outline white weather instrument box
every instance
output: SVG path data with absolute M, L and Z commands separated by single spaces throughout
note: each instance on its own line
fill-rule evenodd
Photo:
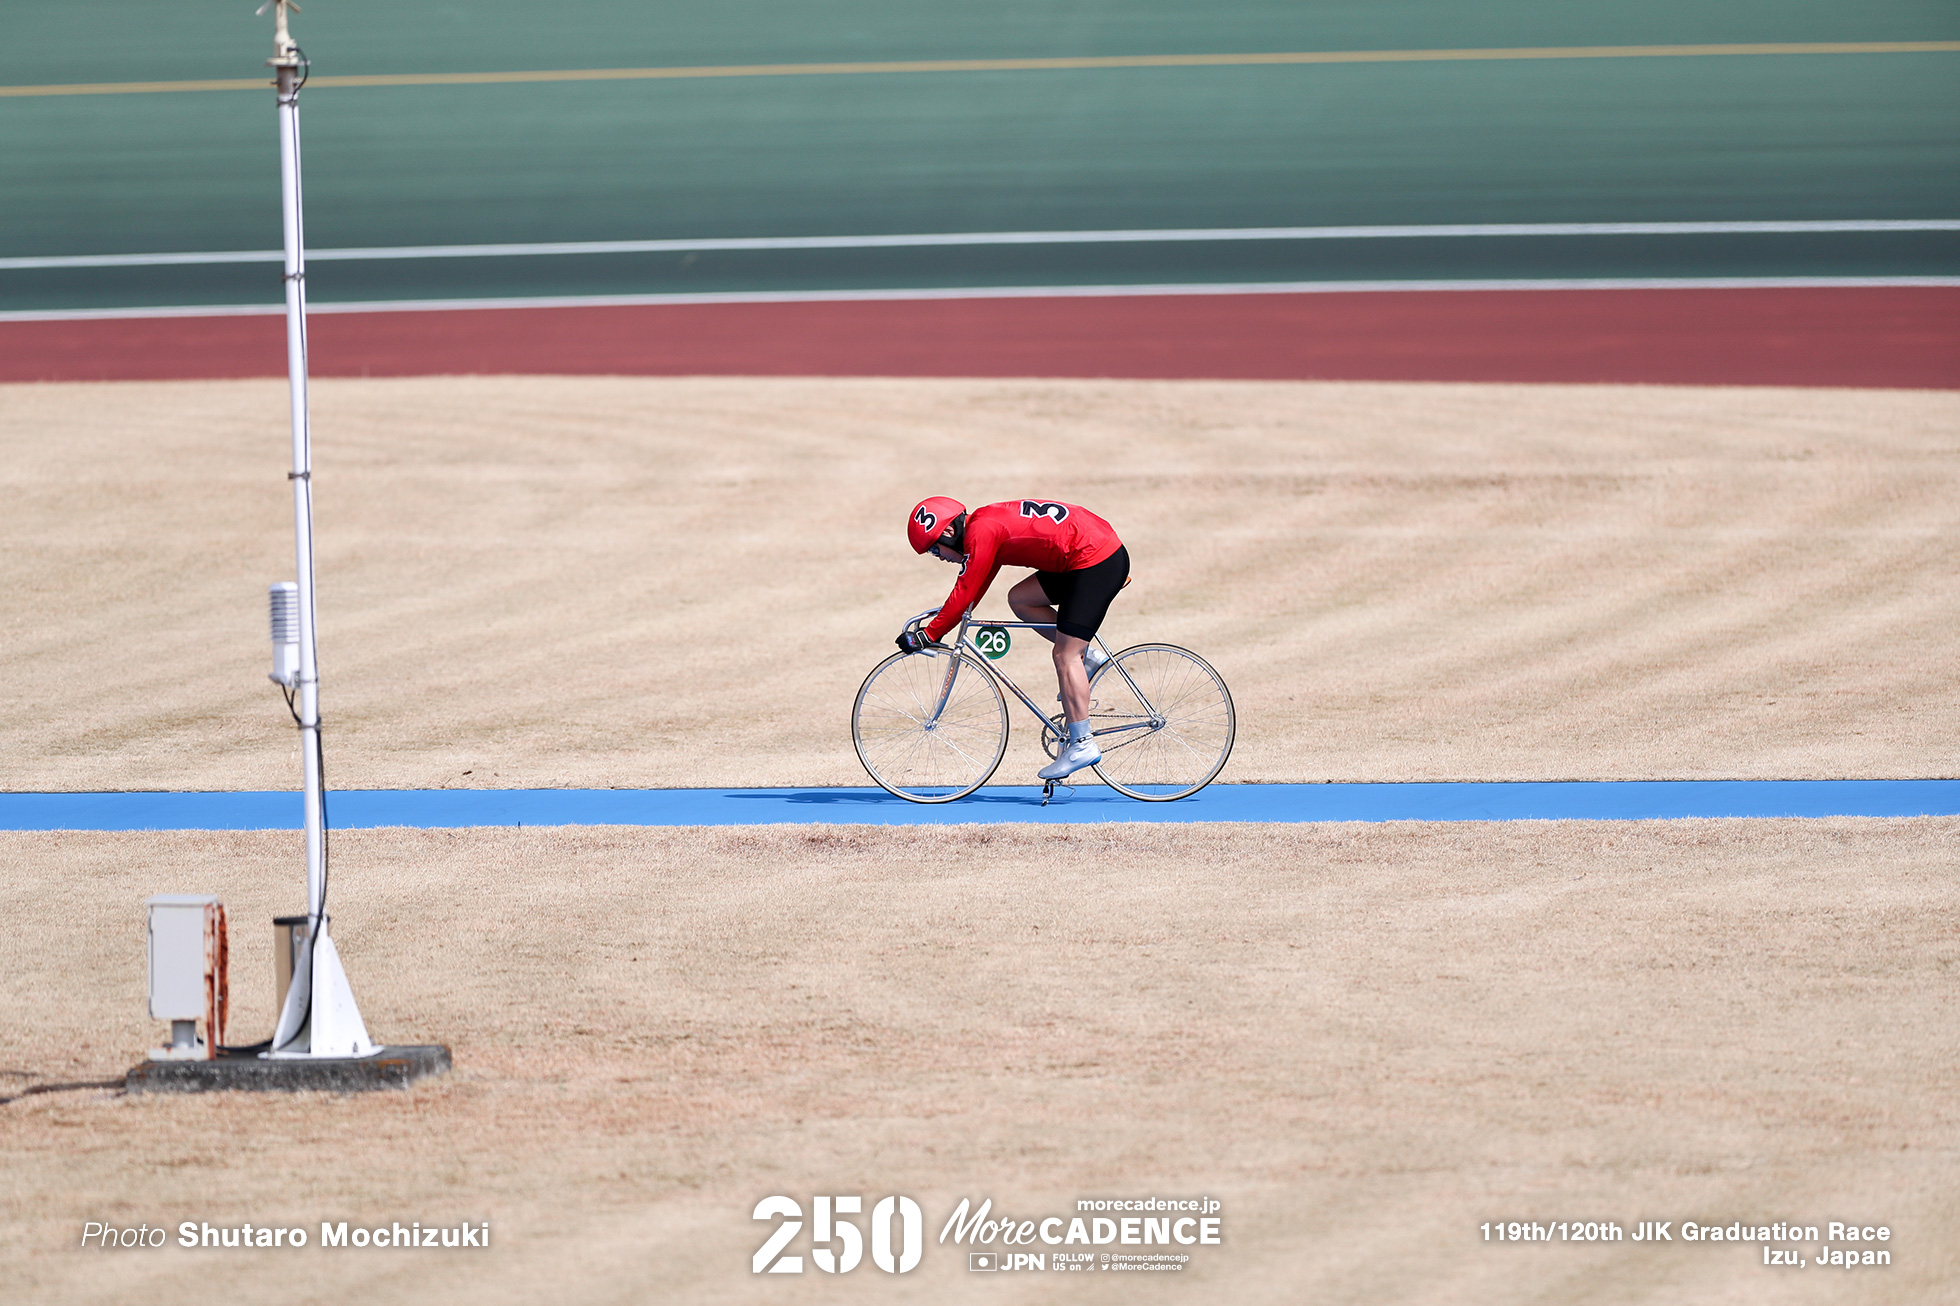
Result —
M 227 996 L 227 951 L 224 907 L 217 896 L 205 894 L 163 894 L 148 898 L 148 972 L 150 1017 L 173 1023 L 170 1046 L 154 1051 L 151 1057 L 173 1059 L 213 1056 L 223 1036 L 224 1012 Z M 195 1026 L 205 1023 L 204 1038 L 200 1043 Z

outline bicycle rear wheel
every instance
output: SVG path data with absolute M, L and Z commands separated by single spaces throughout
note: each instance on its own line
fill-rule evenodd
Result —
M 1235 737 L 1235 711 L 1229 691 L 1216 670 L 1192 651 L 1165 644 L 1147 644 L 1122 650 L 1100 669 L 1091 684 L 1091 726 L 1103 756 L 1093 769 L 1112 789 L 1143 801 L 1168 801 L 1188 796 L 1211 782 L 1227 762 Z
M 1009 736 L 1006 704 L 991 675 L 967 654 L 896 653 L 874 668 L 860 688 L 852 712 L 852 737 L 860 760 L 875 783 L 897 796 L 920 803 L 948 802 L 970 793 L 986 781 L 999 765 Z M 933 716 L 944 693 L 945 707 Z

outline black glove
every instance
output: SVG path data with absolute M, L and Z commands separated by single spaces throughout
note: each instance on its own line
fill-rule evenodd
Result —
M 895 643 L 901 650 L 907 653 L 916 653 L 932 646 L 920 630 L 908 629 L 897 636 Z

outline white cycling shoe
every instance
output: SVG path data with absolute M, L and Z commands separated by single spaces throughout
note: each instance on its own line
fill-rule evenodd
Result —
M 1079 770 L 1099 762 L 1102 756 L 1099 748 L 1093 738 L 1086 738 L 1068 745 L 1053 762 L 1041 769 L 1037 774 L 1044 780 L 1060 780 Z

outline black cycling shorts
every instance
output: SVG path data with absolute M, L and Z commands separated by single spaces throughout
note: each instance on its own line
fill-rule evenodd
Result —
M 1058 608 L 1057 631 L 1084 640 L 1091 640 L 1098 630 L 1114 597 L 1123 587 L 1129 576 L 1129 559 L 1126 548 L 1120 547 L 1107 558 L 1084 569 L 1066 572 L 1039 571 L 1035 573 L 1048 600 Z

